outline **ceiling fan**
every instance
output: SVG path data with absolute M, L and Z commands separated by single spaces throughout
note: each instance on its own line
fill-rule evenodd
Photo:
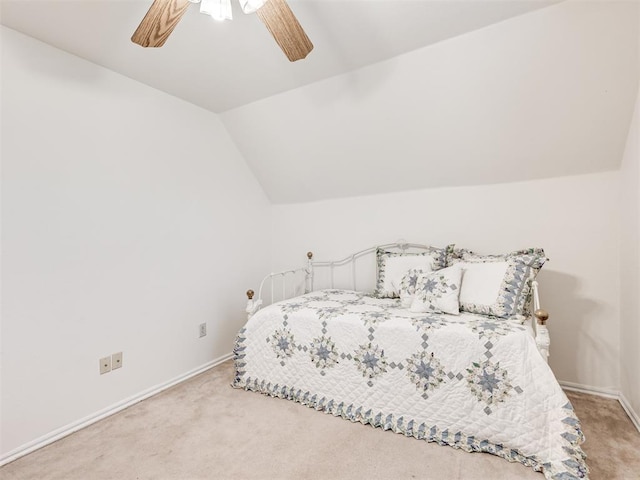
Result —
M 161 47 L 165 42 L 185 13 L 190 3 L 201 3 L 200 11 L 210 15 L 218 20 L 231 19 L 231 7 L 230 0 L 154 0 L 150 8 L 131 38 L 133 42 L 144 47 Z M 292 62 L 305 58 L 312 49 L 313 45 L 285 0 L 238 0 L 245 14 L 256 12 L 258 16 L 265 25 L 287 57 Z

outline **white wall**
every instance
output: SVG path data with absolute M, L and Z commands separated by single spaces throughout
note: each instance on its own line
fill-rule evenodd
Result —
M 621 174 L 621 254 L 621 332 L 620 356 L 621 370 L 621 391 L 636 414 L 640 416 L 640 191 L 640 89 L 635 106 L 635 114 L 629 130 L 627 145 L 622 163 Z
M 552 337 L 551 366 L 559 380 L 617 391 L 619 383 L 619 291 L 618 172 L 604 173 L 498 185 L 436 189 L 289 205 L 274 205 L 273 256 L 274 270 L 303 264 L 307 250 L 313 251 L 317 260 L 340 258 L 358 250 L 399 239 L 441 246 L 451 243 L 483 253 L 501 253 L 521 248 L 542 246 L 550 259 L 539 275 L 543 305 L 551 314 L 549 325 Z
M 236 332 L 244 321 L 245 292 L 268 268 L 269 245 L 252 233 L 269 228 L 271 206 L 216 115 L 2 27 L 2 443 L 0 457 L 55 430 L 194 369 L 230 352 Z M 102 376 L 98 374 L 98 358 L 123 350 L 125 367 Z M 208 324 L 208 336 L 198 339 L 198 324 Z

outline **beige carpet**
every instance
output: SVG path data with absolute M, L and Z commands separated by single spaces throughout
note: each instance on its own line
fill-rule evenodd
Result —
M 541 480 L 544 476 L 528 468 L 488 454 L 468 453 L 343 420 L 292 402 L 231 388 L 233 369 L 230 361 L 186 382 L 1 468 L 0 476 L 3 480 L 54 479 L 77 480 L 122 479 L 378 479 L 526 479 Z M 584 445 L 593 479 L 640 479 L 640 435 L 616 401 L 582 394 L 569 393 L 570 398 L 582 422 L 587 441 Z

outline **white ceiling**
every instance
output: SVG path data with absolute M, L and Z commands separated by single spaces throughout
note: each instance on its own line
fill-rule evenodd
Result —
M 289 63 L 256 15 L 243 15 L 237 2 L 233 0 L 234 18 L 232 22 L 218 23 L 199 13 L 197 4 L 191 6 L 165 46 L 159 49 L 144 49 L 132 43 L 130 37 L 153 0 L 1 0 L 1 24 L 95 63 L 217 113 L 371 64 L 519 15 L 556 3 L 561 0 L 291 0 L 289 4 L 316 47 L 305 60 Z

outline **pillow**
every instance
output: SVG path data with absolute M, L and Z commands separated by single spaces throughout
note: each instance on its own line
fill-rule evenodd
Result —
M 389 251 L 379 248 L 376 250 L 377 262 L 377 278 L 375 295 L 380 298 L 397 298 L 399 295 L 399 287 L 403 277 L 412 268 L 421 268 L 427 271 L 437 270 L 446 266 L 447 255 L 453 250 L 453 244 L 445 248 L 429 247 L 426 250 L 418 252 L 405 252 Z
M 404 276 L 401 281 L 398 289 L 402 308 L 410 308 L 412 302 L 415 295 L 418 280 L 421 274 L 428 273 L 429 271 L 422 268 L 412 268 Z
M 547 259 L 542 248 L 535 248 L 523 249 L 504 254 L 483 255 L 464 249 L 452 248 L 447 252 L 446 266 L 450 266 L 460 261 L 471 262 L 480 262 L 505 261 L 509 259 L 517 259 L 527 264 L 537 272 L 541 269 Z
M 378 256 L 378 270 L 376 296 L 382 298 L 395 298 L 399 296 L 399 290 L 402 279 L 410 269 L 419 268 L 424 271 L 433 271 L 435 260 L 433 256 L 428 253 L 412 254 L 396 254 L 387 252 Z
M 448 263 L 461 265 L 463 270 L 463 277 L 460 290 L 460 309 L 467 312 L 502 317 L 526 317 L 530 309 L 532 282 L 545 262 L 546 258 L 542 249 L 534 249 L 520 250 L 500 255 L 481 255 L 465 250 L 456 249 L 447 259 Z
M 419 275 L 415 289 L 415 295 L 410 306 L 410 311 L 418 313 L 426 312 L 435 313 L 446 313 L 458 315 L 460 311 L 459 304 L 459 298 L 462 275 L 462 265 L 455 265 L 440 270 L 428 273 L 423 273 Z

